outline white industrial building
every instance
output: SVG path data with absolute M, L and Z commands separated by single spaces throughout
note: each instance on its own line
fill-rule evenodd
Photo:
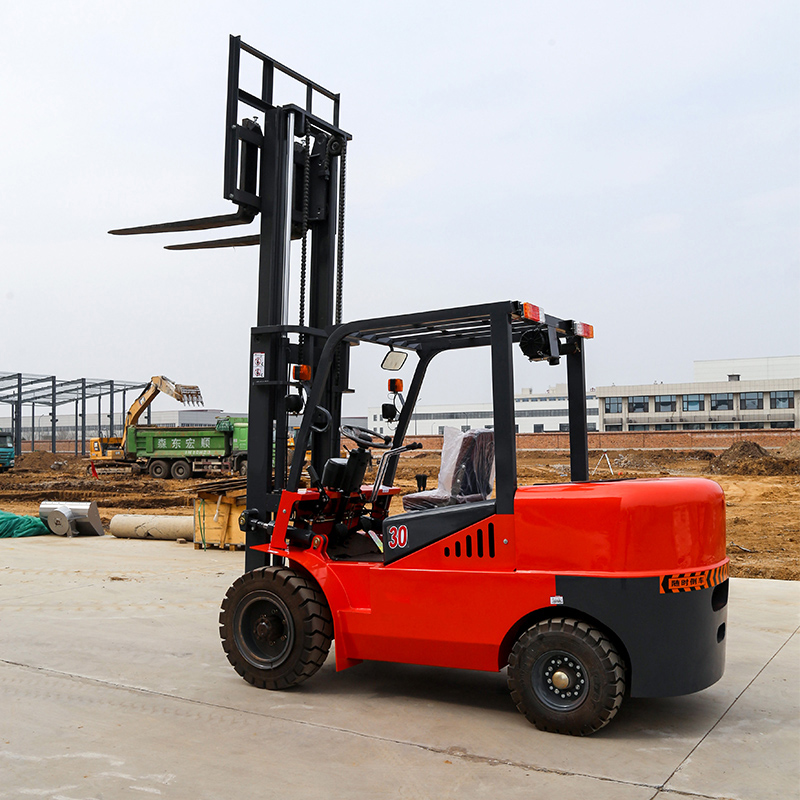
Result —
M 521 389 L 515 396 L 515 409 L 516 429 L 518 433 L 527 433 L 568 430 L 569 416 L 566 384 L 562 383 L 551 387 L 544 393 L 536 393 L 531 389 Z M 492 427 L 493 423 L 492 404 L 480 404 L 438 405 L 417 405 L 409 425 L 409 435 L 441 435 L 445 427 L 454 427 L 465 431 L 471 428 Z M 587 395 L 587 410 L 589 431 L 598 430 L 598 396 L 592 389 Z M 389 429 L 385 421 L 380 418 L 380 407 L 370 407 L 369 412 L 370 427 L 382 433 L 388 433 Z
M 689 383 L 664 383 L 600 387 L 597 392 L 599 399 L 599 430 L 604 431 L 734 430 L 797 428 L 797 409 L 800 404 L 800 355 L 754 359 L 738 359 L 694 361 L 694 381 Z
M 648 431 L 769 429 L 798 427 L 796 410 L 800 405 L 800 356 L 694 361 L 694 381 L 668 384 L 663 383 L 599 387 L 586 393 L 589 431 Z M 523 388 L 515 397 L 516 427 L 518 434 L 569 430 L 567 384 L 557 384 L 541 394 Z M 446 426 L 463 429 L 491 427 L 493 423 L 492 406 L 485 404 L 417 405 L 409 426 L 409 435 L 440 435 Z M 370 427 L 387 434 L 390 429 L 380 415 L 380 407 L 369 407 Z

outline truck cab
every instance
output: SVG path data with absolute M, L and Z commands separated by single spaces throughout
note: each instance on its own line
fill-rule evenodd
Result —
M 13 468 L 15 463 L 15 451 L 13 439 L 13 434 L 4 432 L 0 432 L 0 472 Z

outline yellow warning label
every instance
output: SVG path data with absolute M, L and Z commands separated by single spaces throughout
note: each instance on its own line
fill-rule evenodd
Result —
M 662 576 L 660 582 L 660 593 L 678 593 L 714 587 L 728 578 L 729 566 L 727 562 L 722 566 L 710 570 L 668 575 Z

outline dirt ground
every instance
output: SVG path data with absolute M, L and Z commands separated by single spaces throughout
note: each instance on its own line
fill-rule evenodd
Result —
M 718 456 L 706 451 L 634 450 L 590 453 L 590 467 L 596 479 L 672 476 L 702 476 L 717 481 L 725 492 L 727 504 L 727 548 L 733 576 L 800 580 L 800 440 L 776 453 L 769 453 L 754 442 L 741 441 Z M 208 480 L 156 480 L 147 475 L 87 475 L 88 460 L 44 452 L 24 453 L 13 470 L 0 475 L 0 510 L 21 514 L 37 514 L 40 501 L 96 501 L 105 527 L 116 513 L 192 514 L 194 487 Z M 555 451 L 521 451 L 518 455 L 519 485 L 568 481 L 568 454 Z M 416 491 L 416 474 L 428 474 L 428 488 L 435 488 L 440 458 L 440 452 L 423 450 L 404 454 L 396 480 L 404 491 Z

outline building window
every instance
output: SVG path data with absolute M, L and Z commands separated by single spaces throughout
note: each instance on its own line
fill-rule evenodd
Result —
M 705 411 L 704 396 L 701 394 L 691 394 L 689 395 L 684 395 L 682 399 L 682 409 L 684 412 L 699 411 Z
M 645 413 L 649 412 L 649 398 L 646 396 L 632 396 L 628 398 L 628 411 L 631 413 Z
M 740 410 L 754 410 L 763 409 L 763 392 L 745 392 L 740 394 Z
M 655 396 L 655 412 L 661 413 L 676 412 L 676 395 L 663 395 L 661 396 Z
M 770 428 L 793 428 L 794 426 L 793 421 L 777 421 L 770 423 Z
M 540 433 L 544 431 L 544 425 L 542 424 L 534 424 L 534 433 Z
M 569 430 L 569 424 L 567 423 L 560 423 L 559 426 L 559 431 L 564 432 L 568 432 Z
M 587 430 L 590 432 L 596 432 L 597 430 L 597 424 L 595 423 L 587 423 Z
M 630 424 L 629 427 L 629 431 L 649 431 L 650 426 L 646 424 Z
M 794 397 L 793 392 L 787 391 L 774 391 L 770 393 L 770 409 L 787 409 L 794 408 Z
M 728 430 L 734 428 L 734 423 L 711 423 L 711 430 Z
M 438 429 L 438 433 L 439 435 L 443 435 L 444 433 L 444 426 L 439 426 Z
M 682 427 L 683 430 L 704 430 L 705 428 L 704 423 L 690 423 L 688 424 L 684 424 Z
M 740 429 L 760 429 L 764 428 L 764 422 L 740 422 Z
M 462 425 L 461 427 L 461 431 L 464 432 L 466 432 L 470 430 L 470 426 L 468 425 Z
M 622 431 L 623 427 L 622 424 L 607 424 L 609 425 L 605 425 L 605 431 Z
M 711 405 L 711 411 L 729 411 L 733 410 L 733 393 L 719 393 L 710 395 Z
M 655 424 L 654 429 L 658 431 L 662 431 L 677 430 L 677 424 Z
M 605 404 L 605 413 L 607 414 L 622 413 L 622 397 L 607 397 L 604 402 Z

